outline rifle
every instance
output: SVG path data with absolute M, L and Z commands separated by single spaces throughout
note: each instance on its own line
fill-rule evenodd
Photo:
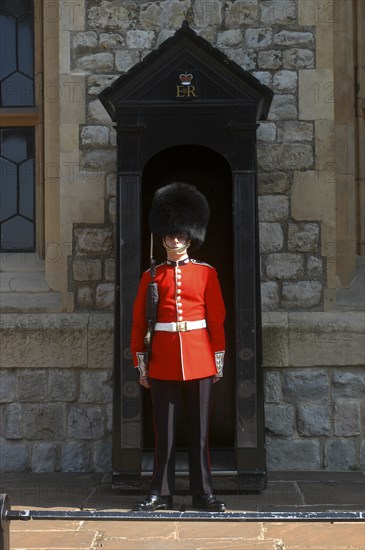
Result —
M 156 263 L 153 257 L 153 235 L 151 232 L 150 257 L 150 266 L 151 280 L 148 286 L 147 292 L 146 309 L 147 331 L 144 340 L 146 350 L 145 353 L 145 362 L 148 366 L 148 361 L 152 346 L 152 340 L 154 332 L 154 328 L 157 316 L 157 312 L 159 299 L 158 285 L 155 281 L 156 271 Z

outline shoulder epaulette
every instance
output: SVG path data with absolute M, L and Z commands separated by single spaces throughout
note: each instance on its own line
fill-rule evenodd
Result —
M 155 270 L 156 269 L 164 265 L 165 265 L 166 262 L 163 262 L 155 266 Z M 146 273 L 150 272 L 151 268 L 147 268 L 149 269 L 145 270 L 145 274 Z
M 191 260 L 191 261 L 193 264 L 205 266 L 214 269 L 212 268 L 214 267 L 209 264 L 198 260 L 192 259 Z

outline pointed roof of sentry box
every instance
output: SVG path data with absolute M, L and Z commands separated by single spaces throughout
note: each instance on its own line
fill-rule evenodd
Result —
M 266 120 L 273 96 L 272 90 L 262 83 L 251 74 L 217 48 L 213 46 L 189 27 L 189 23 L 185 20 L 173 36 L 162 42 L 158 48 L 150 53 L 142 60 L 114 81 L 112 85 L 101 92 L 98 97 L 114 121 L 117 117 L 118 106 L 155 104 L 164 105 L 176 105 L 176 97 L 173 93 L 177 85 L 179 76 L 184 72 L 193 75 L 197 95 L 191 101 L 198 102 L 202 105 L 213 103 L 250 105 L 256 109 L 256 120 Z

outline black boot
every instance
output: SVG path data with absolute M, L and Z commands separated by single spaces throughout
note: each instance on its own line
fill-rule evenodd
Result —
M 155 494 L 151 494 L 146 497 L 144 501 L 135 503 L 133 507 L 133 511 L 145 511 L 166 510 L 171 510 L 173 505 L 172 496 L 162 496 Z
M 193 508 L 210 512 L 225 512 L 225 505 L 223 502 L 219 501 L 215 498 L 213 494 L 202 494 L 200 495 L 193 495 L 192 504 L 193 502 Z

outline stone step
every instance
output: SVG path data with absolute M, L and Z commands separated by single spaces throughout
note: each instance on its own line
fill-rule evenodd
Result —
M 61 293 L 55 292 L 5 292 L 0 295 L 0 313 L 31 313 L 36 312 L 49 313 L 62 311 L 62 304 Z
M 51 292 L 43 274 L 39 272 L 26 272 L 22 273 L 16 272 L 2 272 L 0 275 L 0 293 L 15 293 L 19 292 L 38 293 L 46 293 Z

